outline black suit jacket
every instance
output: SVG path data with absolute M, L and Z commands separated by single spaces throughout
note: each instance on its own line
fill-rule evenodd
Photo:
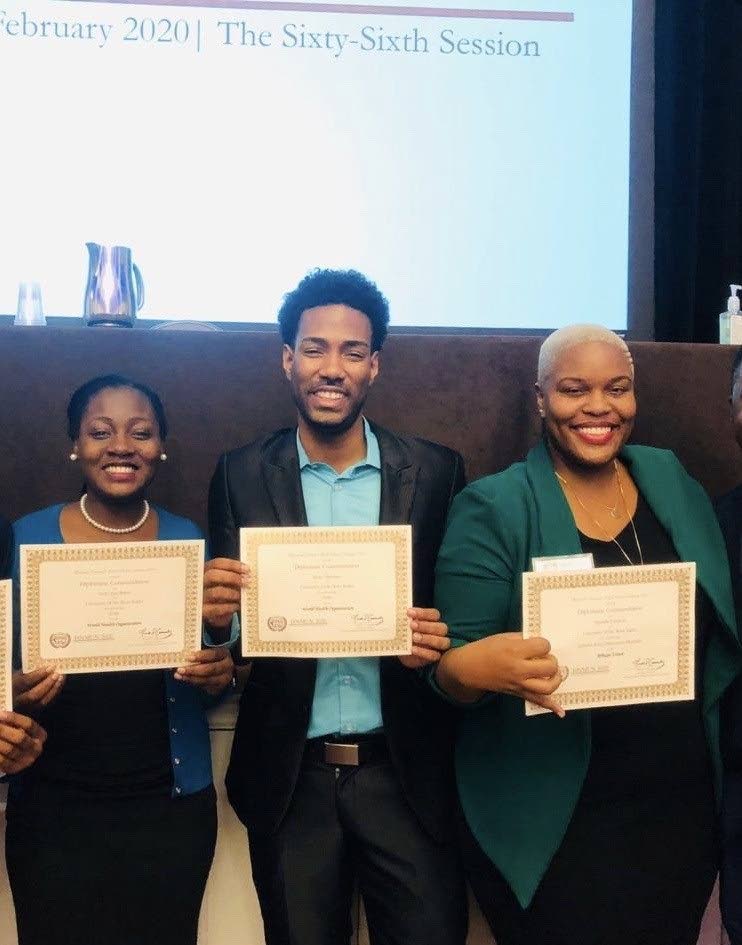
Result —
M 256 659 L 242 698 L 226 782 L 230 801 L 243 823 L 253 832 L 272 833 L 278 828 L 290 802 L 296 784 L 309 725 L 316 675 L 316 659 Z M 382 658 L 380 668 L 382 714 L 391 756 L 407 799 L 431 836 L 441 838 L 450 833 L 452 788 L 452 713 L 417 672 L 404 668 L 397 658 Z M 420 439 L 397 435 L 372 425 L 379 444 L 381 460 L 380 524 L 412 524 L 414 599 L 416 606 L 432 606 L 435 563 L 451 501 L 464 484 L 463 460 L 455 451 Z M 301 482 L 295 429 L 287 429 L 222 456 L 212 480 L 209 497 L 210 550 L 214 556 L 239 557 L 239 527 L 307 525 Z
M 742 679 L 738 679 L 725 695 L 722 713 L 722 746 L 724 765 L 724 782 L 722 802 L 722 830 L 723 852 L 721 875 L 721 898 L 722 918 L 732 945 L 742 945 Z M 717 501 L 716 509 L 727 550 L 730 566 L 738 627 L 742 627 L 742 484 Z

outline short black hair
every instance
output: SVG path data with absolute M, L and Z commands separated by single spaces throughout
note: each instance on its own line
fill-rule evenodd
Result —
M 735 384 L 742 367 L 742 347 L 740 347 L 736 354 L 732 365 L 731 376 L 731 381 L 730 388 L 733 397 Z
M 96 376 L 76 389 L 70 398 L 67 408 L 68 434 L 69 438 L 74 441 L 79 435 L 82 418 L 91 400 L 100 392 L 107 389 L 128 388 L 141 393 L 150 403 L 158 426 L 160 438 L 164 440 L 168 432 L 168 424 L 163 405 L 159 396 L 155 391 L 146 385 L 121 375 L 115 374 Z
M 342 304 L 361 312 L 370 320 L 372 329 L 372 352 L 380 349 L 386 337 L 389 319 L 389 303 L 375 284 L 357 270 L 314 269 L 303 278 L 295 289 L 286 294 L 278 314 L 279 327 L 284 343 L 292 347 L 295 343 L 300 319 L 303 312 L 314 307 L 336 304 Z

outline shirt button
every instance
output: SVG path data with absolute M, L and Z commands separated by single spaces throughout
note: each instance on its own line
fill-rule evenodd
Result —
M 171 730 L 172 734 L 177 734 L 178 732 L 178 731 L 177 727 L 172 727 Z
M 176 756 L 173 760 L 175 765 L 179 765 L 180 763 L 180 759 L 177 757 Z
M 179 787 L 175 787 L 175 792 L 178 796 L 179 795 L 182 793 L 182 789 Z
M 176 701 L 175 697 L 171 696 L 169 697 L 169 701 L 171 704 L 176 702 Z

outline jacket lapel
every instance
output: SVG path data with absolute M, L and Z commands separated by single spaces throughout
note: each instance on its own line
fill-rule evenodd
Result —
M 569 506 L 554 473 L 554 469 L 546 444 L 541 440 L 529 453 L 526 459 L 526 474 L 533 492 L 540 532 L 540 553 L 547 556 L 577 554 L 582 551 L 578 532 Z
M 724 559 L 725 548 L 723 540 L 709 500 L 699 487 L 684 471 L 673 464 L 671 472 L 667 469 L 667 461 L 661 464 L 652 454 L 646 460 L 646 453 L 633 447 L 625 447 L 621 455 L 637 485 L 662 525 L 669 534 L 681 560 L 696 562 L 698 582 L 707 594 L 720 617 L 725 629 L 734 636 L 735 620 L 730 602 L 728 573 L 717 566 Z M 699 489 L 694 496 L 693 488 Z
M 378 440 L 381 459 L 381 491 L 379 524 L 384 525 L 409 523 L 411 516 L 416 482 L 420 467 L 414 462 L 401 441 L 387 430 L 372 424 L 371 427 Z
M 262 462 L 262 473 L 278 524 L 287 527 L 308 525 L 301 484 L 298 454 L 296 446 L 296 428 L 282 432 L 278 438 L 272 442 L 266 450 Z

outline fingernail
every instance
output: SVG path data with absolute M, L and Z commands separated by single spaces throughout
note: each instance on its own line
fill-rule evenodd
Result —
M 413 633 L 413 640 L 416 642 L 420 642 L 421 638 L 422 640 L 422 635 L 419 633 Z

